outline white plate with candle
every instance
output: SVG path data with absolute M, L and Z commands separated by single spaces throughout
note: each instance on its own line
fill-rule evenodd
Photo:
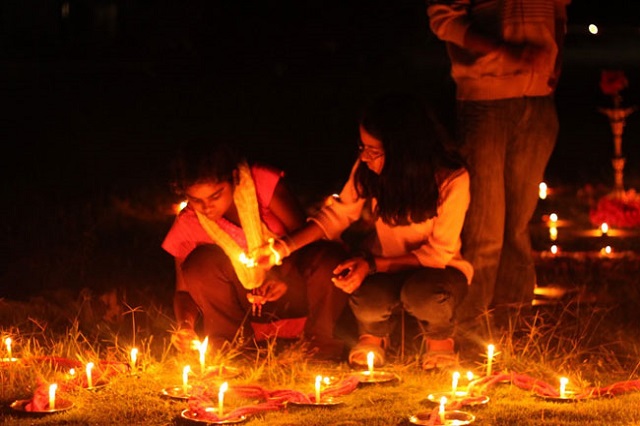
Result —
M 189 384 L 185 390 L 185 386 L 175 386 L 162 389 L 161 394 L 166 397 L 183 400 L 188 400 L 191 395 L 189 394 L 192 388 Z
M 246 416 L 242 415 L 242 416 L 226 419 L 217 420 L 215 417 L 206 415 L 206 413 L 202 415 L 196 412 L 193 412 L 188 409 L 181 411 L 181 417 L 184 419 L 201 424 L 209 425 L 232 424 L 237 424 L 246 421 Z M 207 409 L 207 411 L 216 412 L 217 408 L 212 407 Z
M 358 378 L 360 383 L 364 384 L 385 383 L 400 380 L 400 377 L 394 373 L 383 371 L 379 371 L 376 370 L 372 371 L 363 371 L 358 373 Z
M 436 419 L 434 424 L 431 419 L 432 415 L 438 416 L 439 414 L 435 414 L 431 411 L 418 413 L 409 418 L 409 423 L 417 425 L 432 425 L 432 424 L 449 426 L 458 425 L 467 425 L 472 423 L 476 420 L 473 414 L 463 411 L 453 410 L 451 411 L 445 411 L 443 421 Z
M 342 400 L 335 398 L 331 397 L 322 398 L 318 403 L 314 400 L 307 402 L 291 401 L 287 402 L 287 406 L 306 407 L 321 407 L 330 408 L 339 406 L 345 404 Z
M 481 395 L 469 396 L 466 391 L 456 391 L 455 396 L 453 396 L 451 391 L 447 392 L 440 392 L 432 393 L 427 396 L 427 400 L 433 403 L 438 404 L 440 403 L 442 397 L 446 397 L 450 401 L 459 400 L 457 401 L 465 400 L 465 405 L 471 406 L 478 405 L 482 405 L 488 403 L 490 399 L 488 395 Z
M 557 402 L 575 402 L 580 401 L 583 399 L 575 397 L 578 395 L 574 392 L 570 391 L 565 391 L 562 395 L 552 396 L 542 395 L 536 394 L 537 397 L 548 401 Z
M 30 410 L 28 406 L 31 400 L 27 399 L 25 400 L 17 400 L 10 404 L 10 407 L 13 411 L 21 413 L 35 415 L 39 415 L 52 414 L 61 412 L 66 411 L 73 407 L 73 403 L 71 401 L 60 399 L 55 400 L 55 408 L 51 409 L 48 408 L 43 410 Z

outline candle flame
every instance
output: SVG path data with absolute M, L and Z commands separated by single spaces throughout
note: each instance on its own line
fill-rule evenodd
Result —
M 566 386 L 568 383 L 568 378 L 565 377 L 561 377 L 560 380 L 560 397 L 563 398 L 565 397 L 566 393 Z
M 545 199 L 547 198 L 547 190 L 548 188 L 546 183 L 545 182 L 541 182 L 539 185 L 539 198 L 544 200 Z
M 11 347 L 12 341 L 11 337 L 6 337 L 4 340 L 4 342 L 6 346 L 8 355 L 8 359 L 11 360 L 12 356 L 12 352 Z
M 604 222 L 600 225 L 600 229 L 602 236 L 607 235 L 608 231 L 609 231 L 609 227 L 607 223 L 605 222 Z
M 549 215 L 549 219 L 552 224 L 553 224 L 557 223 L 558 219 L 558 215 L 556 213 L 552 213 Z
M 550 252 L 555 255 L 556 254 L 558 253 L 559 249 L 557 245 L 552 245 L 550 248 Z
M 446 396 L 442 396 L 440 400 L 439 411 L 439 413 L 440 423 L 443 424 L 445 423 L 445 407 L 447 403 L 447 399 Z
M 256 264 L 255 259 L 251 258 L 249 258 L 243 251 L 239 256 L 238 260 L 244 265 L 249 268 L 252 268 L 256 266 Z
M 467 379 L 468 381 L 472 381 L 474 377 L 474 373 L 472 371 L 468 371 L 466 374 Z
M 88 362 L 86 366 L 87 386 L 88 388 L 92 388 L 93 387 L 92 378 L 92 370 L 94 366 L 94 363 L 92 362 Z
M 458 382 L 460 377 L 460 373 L 456 371 L 452 375 L 452 397 L 455 398 L 458 385 Z
M 131 365 L 132 369 L 134 369 L 136 368 L 138 349 L 136 348 L 132 348 L 130 353 Z
M 369 351 L 367 355 L 367 359 L 368 371 L 371 375 L 373 373 L 374 365 L 374 359 L 375 355 L 373 351 Z
M 54 410 L 55 408 L 55 396 L 58 385 L 54 383 L 55 384 L 50 384 L 49 389 L 49 410 Z
M 224 395 L 224 394 L 228 389 L 228 382 L 223 382 L 220 387 L 218 396 L 219 408 L 218 412 L 219 416 L 223 415 Z
M 188 365 L 186 365 L 183 369 L 183 375 L 182 373 L 183 379 L 183 392 L 185 395 L 188 394 L 188 376 L 191 370 L 190 366 Z
M 201 373 L 204 373 L 205 365 L 205 355 L 207 350 L 208 342 L 208 336 L 206 336 L 203 342 L 198 345 L 199 357 L 200 364 L 201 368 Z
M 316 403 L 320 404 L 320 392 L 322 380 L 322 376 L 321 375 L 317 375 L 315 379 L 315 393 Z
M 276 251 L 274 246 L 275 242 L 274 238 L 269 238 L 268 240 L 269 248 L 272 253 L 274 256 L 274 264 L 277 265 L 281 265 L 282 263 L 280 254 L 277 250 Z

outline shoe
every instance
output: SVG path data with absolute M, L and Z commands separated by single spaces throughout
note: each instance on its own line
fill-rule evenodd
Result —
M 367 359 L 369 352 L 373 352 L 374 356 L 374 366 L 379 367 L 385 365 L 385 359 L 386 351 L 390 345 L 390 341 L 389 336 L 379 337 L 369 334 L 364 334 L 359 337 L 359 341 L 351 350 L 349 354 L 349 364 L 352 366 L 356 366 L 360 367 L 369 365 Z
M 455 352 L 455 341 L 451 338 L 440 340 L 426 339 L 426 352 L 422 359 L 422 367 L 424 370 L 445 369 L 457 366 L 459 362 L 457 354 Z

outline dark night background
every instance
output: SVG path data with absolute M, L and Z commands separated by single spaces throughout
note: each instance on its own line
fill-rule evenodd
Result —
M 250 157 L 284 168 L 298 192 L 328 193 L 339 189 L 354 158 L 357 112 L 362 103 L 379 92 L 407 89 L 428 97 L 439 106 L 442 119 L 452 130 L 454 119 L 454 88 L 443 44 L 430 33 L 423 1 L 407 0 L 252 1 L 80 0 L 58 1 L 32 0 L 4 0 L 0 8 L 0 98 L 3 105 L 0 121 L 4 199 L 4 253 L 12 253 L 5 265 L 47 246 L 47 232 L 59 225 L 60 205 L 81 206 L 83 201 L 106 193 L 134 197 L 139 190 L 167 192 L 166 167 L 170 151 L 181 140 L 192 137 L 223 138 L 244 145 Z M 608 120 L 596 109 L 610 102 L 599 91 L 600 72 L 604 69 L 625 70 L 631 86 L 623 92 L 625 105 L 640 105 L 640 4 L 636 1 L 572 1 L 563 74 L 557 95 L 562 130 L 546 176 L 550 185 L 613 184 L 610 160 L 613 148 Z M 625 186 L 640 188 L 640 111 L 629 117 L 623 138 L 623 151 L 627 158 Z M 2 287 L 15 286 L 18 273 L 3 273 Z M 596 23 L 601 29 L 596 37 L 585 31 L 588 23 Z

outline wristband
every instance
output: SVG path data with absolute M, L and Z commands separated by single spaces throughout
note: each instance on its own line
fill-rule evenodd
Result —
M 284 258 L 290 256 L 293 251 L 295 250 L 294 245 L 292 241 L 289 236 L 285 236 L 277 240 L 279 244 L 283 246 L 285 251 L 285 252 L 280 255 Z
M 359 255 L 367 262 L 369 269 L 367 275 L 369 276 L 375 274 L 377 271 L 377 269 L 374 256 L 369 252 L 363 252 Z

